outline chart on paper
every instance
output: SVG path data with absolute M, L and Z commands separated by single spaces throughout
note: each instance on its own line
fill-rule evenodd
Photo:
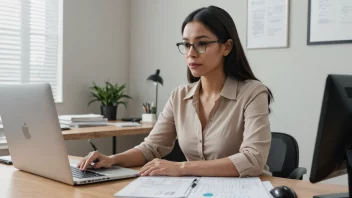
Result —
M 114 195 L 117 197 L 147 197 L 160 198 L 158 197 L 178 198 L 185 197 L 185 194 L 191 185 L 195 178 L 196 177 L 154 177 L 151 176 L 147 177 L 140 177 L 131 183 L 119 192 Z
M 200 197 L 209 198 L 259 198 L 257 197 L 265 198 L 269 198 L 268 194 L 261 181 L 259 178 L 237 178 L 219 177 L 213 178 L 215 177 L 201 177 L 196 187 L 192 190 L 188 196 L 190 198 L 202 198 Z

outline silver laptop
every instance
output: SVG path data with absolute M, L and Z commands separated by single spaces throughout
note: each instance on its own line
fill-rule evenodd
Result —
M 4 130 L 12 160 L 15 167 L 21 170 L 72 185 L 78 185 L 118 179 L 134 177 L 138 176 L 138 172 L 134 170 L 115 166 L 110 169 L 100 169 L 96 170 L 90 169 L 84 173 L 69 162 L 68 155 L 61 130 L 51 88 L 49 84 L 22 84 L 20 85 L 0 85 L 0 115 L 2 119 Z

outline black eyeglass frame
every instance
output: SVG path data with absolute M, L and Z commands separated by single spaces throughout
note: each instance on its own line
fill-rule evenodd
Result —
M 206 52 L 207 45 L 214 43 L 222 43 L 223 45 L 224 41 L 225 40 L 219 39 L 219 40 L 213 41 L 199 41 L 201 42 L 205 45 L 204 52 L 199 53 L 201 52 L 199 52 L 197 47 L 195 47 L 195 43 L 191 44 L 192 43 L 187 43 L 190 45 L 189 50 L 190 50 L 192 46 L 193 48 L 198 54 L 202 54 Z M 182 45 L 184 46 L 187 42 L 178 42 L 180 43 L 176 43 L 176 47 L 177 46 L 180 53 L 184 55 L 187 53 L 182 53 L 180 49 L 181 44 Z

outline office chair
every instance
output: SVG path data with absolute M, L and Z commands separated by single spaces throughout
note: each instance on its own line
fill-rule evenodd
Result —
M 163 159 L 170 161 L 180 162 L 187 161 L 179 145 L 178 140 L 176 140 L 173 150 L 167 155 L 162 158 Z
M 280 177 L 292 179 L 298 179 L 303 180 L 303 175 L 307 173 L 307 169 L 302 167 L 298 167 L 299 163 L 299 147 L 295 138 L 290 135 L 283 133 L 276 132 L 272 132 L 272 140 L 268 158 L 267 163 L 274 177 Z
M 296 140 L 291 136 L 287 134 L 282 133 L 272 132 L 272 140 L 268 158 L 267 163 L 274 177 L 280 177 L 292 179 L 298 179 L 303 180 L 303 175 L 307 173 L 306 168 L 298 167 L 299 161 L 299 148 Z M 178 140 L 176 140 L 173 150 L 167 155 L 162 158 L 170 161 L 174 161 L 178 162 L 187 161 L 178 143 Z

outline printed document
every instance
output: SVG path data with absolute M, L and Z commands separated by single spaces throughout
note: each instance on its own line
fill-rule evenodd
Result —
M 196 177 L 175 177 L 153 176 L 147 176 L 143 177 L 139 177 L 128 185 L 120 191 L 115 194 L 116 197 L 133 197 L 154 198 L 179 198 L 186 197 L 186 193 L 192 184 Z
M 261 181 L 258 177 L 248 178 L 218 177 L 165 177 L 161 176 L 157 177 L 151 176 L 147 176 L 143 177 L 140 177 L 115 194 L 116 197 L 140 197 L 149 198 L 153 197 L 158 198 L 164 197 L 165 198 L 183 198 L 181 197 L 190 198 L 242 198 L 270 198 L 268 192 Z
M 264 187 L 261 181 L 258 177 L 246 178 L 219 177 L 201 177 L 197 185 L 191 192 L 188 197 L 191 198 L 209 197 L 214 198 L 259 198 L 257 197 L 265 198 L 269 198 L 268 193 Z

